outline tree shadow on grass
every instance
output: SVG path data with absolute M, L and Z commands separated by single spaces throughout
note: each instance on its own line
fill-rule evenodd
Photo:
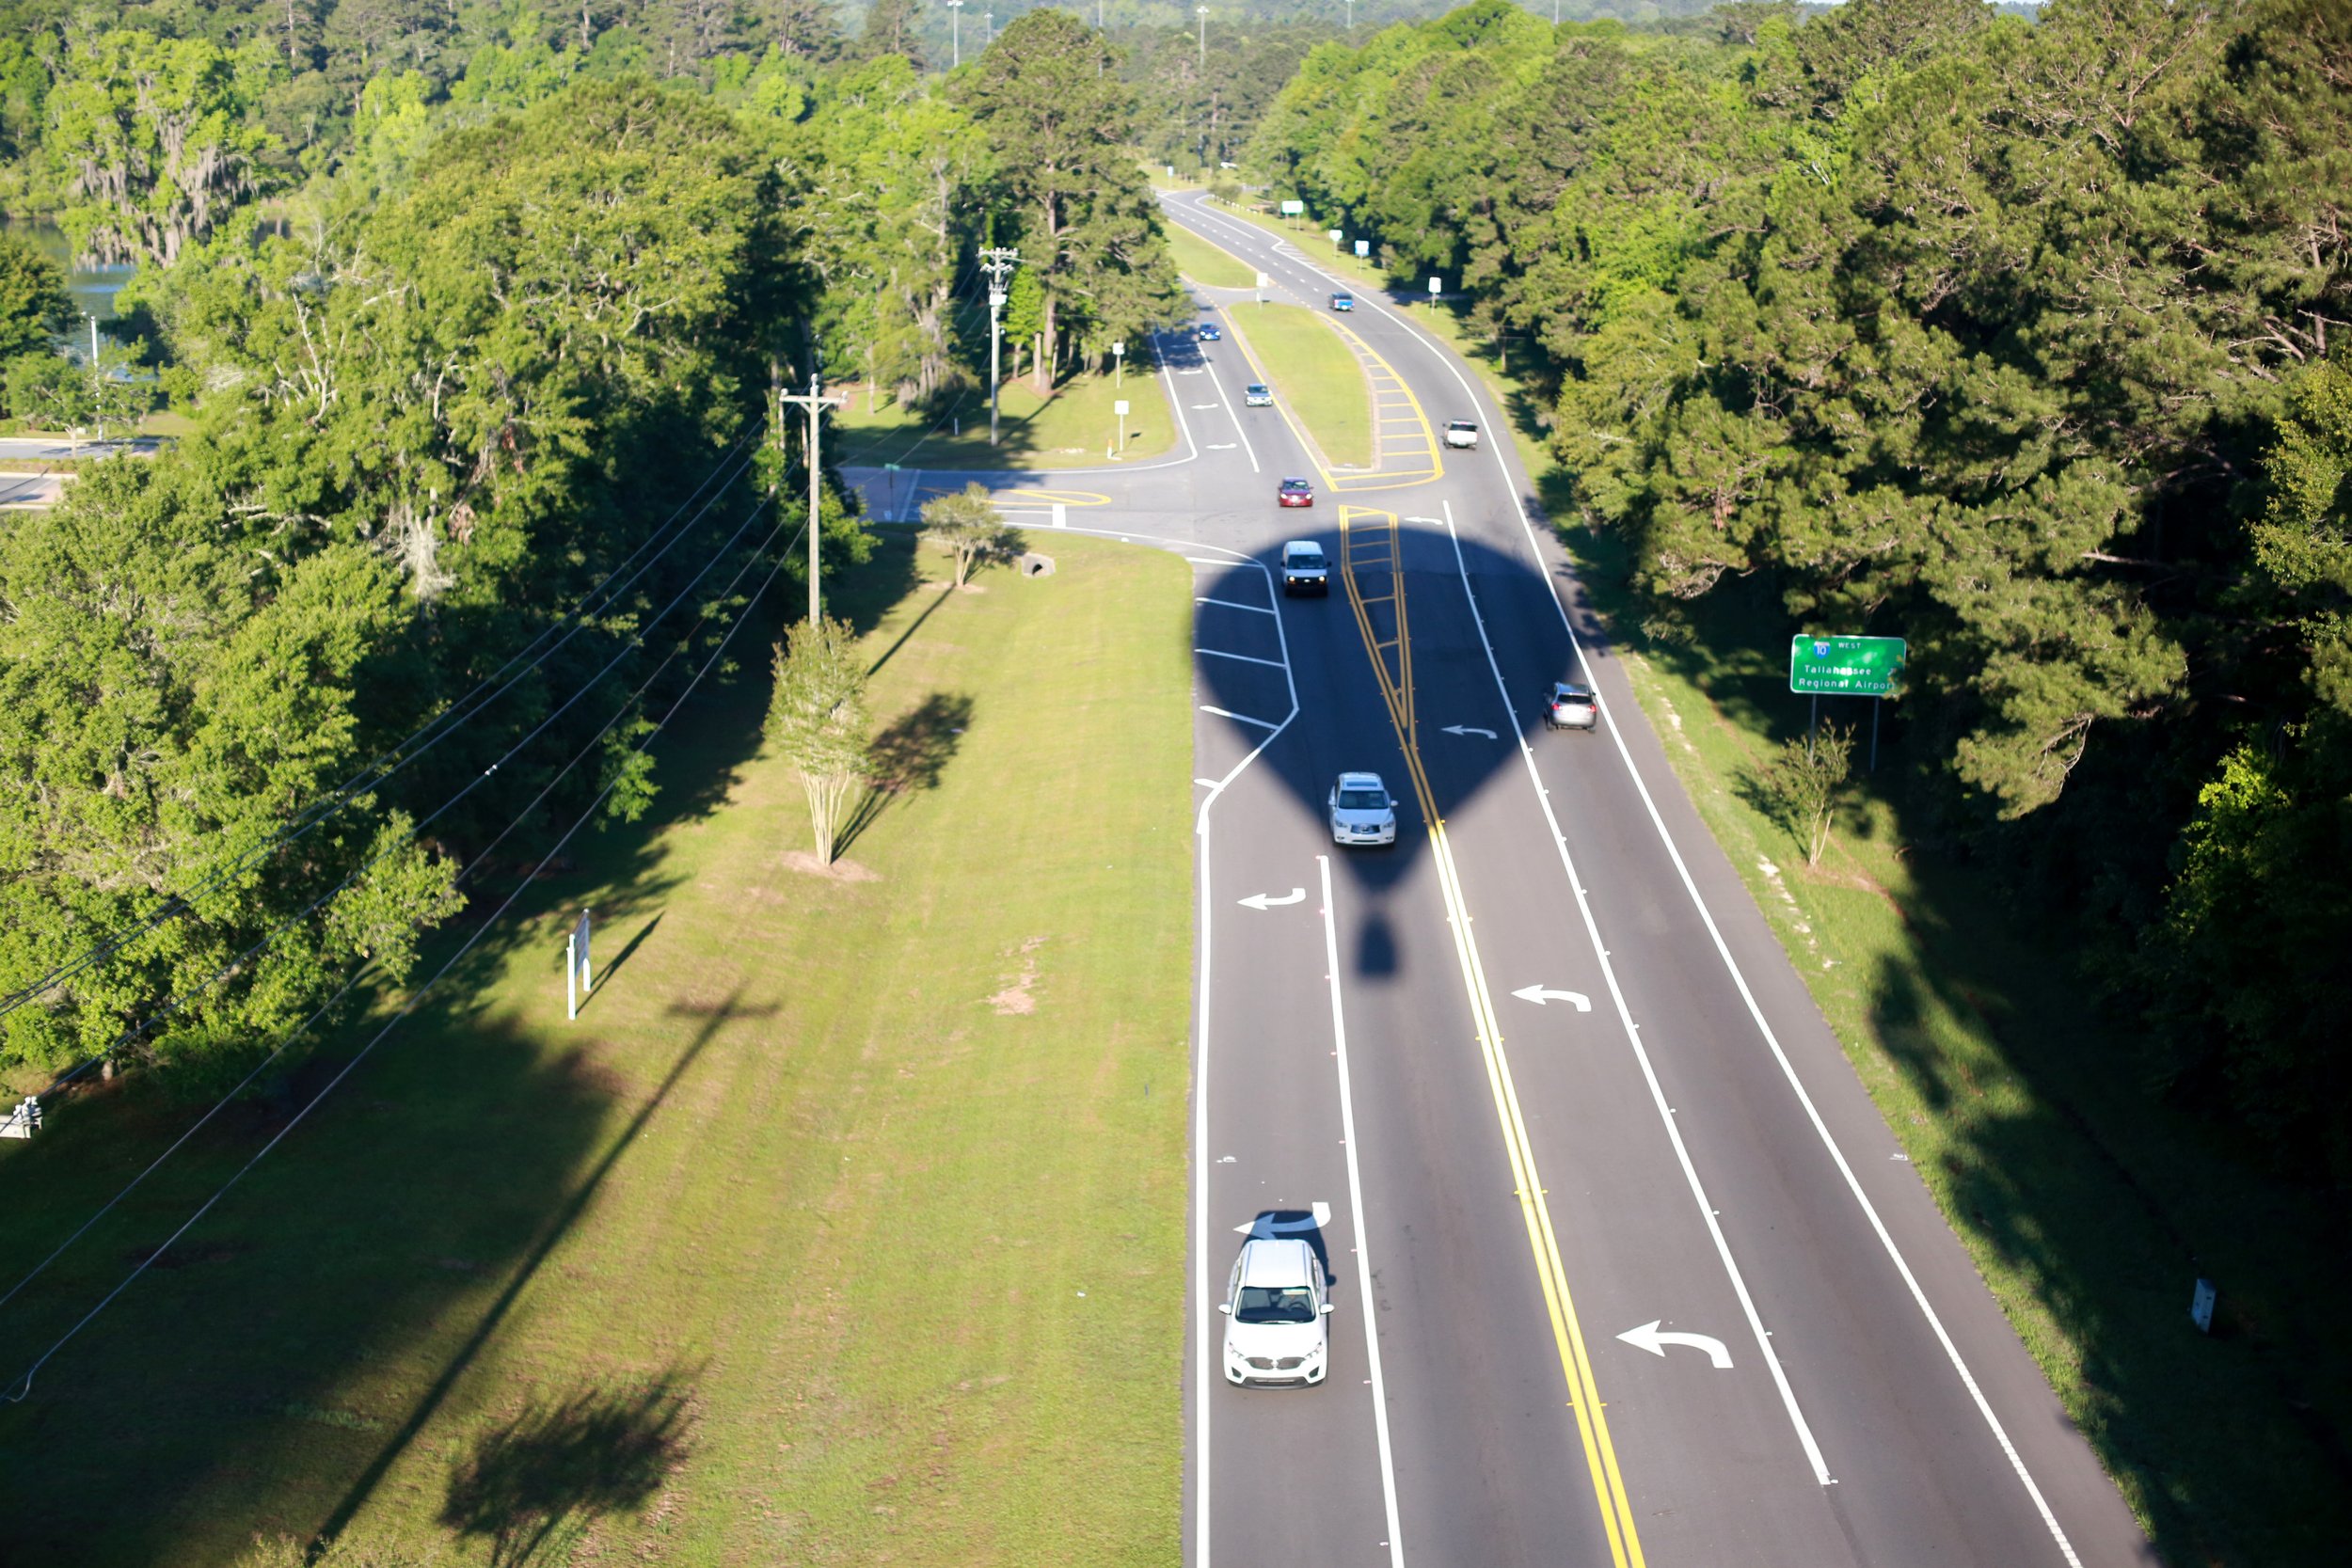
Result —
M 906 794 L 936 788 L 974 714 L 973 699 L 959 693 L 933 692 L 885 728 L 871 742 L 872 784 L 838 839 L 838 852 L 843 852 L 887 810 L 889 804 Z
M 692 1378 L 669 1370 L 634 1392 L 585 1387 L 558 1402 L 535 1402 L 517 1418 L 479 1439 L 469 1455 L 453 1468 L 439 1521 L 464 1537 L 488 1538 L 495 1568 L 518 1568 L 536 1560 L 543 1546 L 560 1546 L 598 1517 L 643 1511 L 690 1451 L 688 1402 Z

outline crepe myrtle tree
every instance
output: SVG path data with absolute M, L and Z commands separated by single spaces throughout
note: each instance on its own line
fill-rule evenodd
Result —
M 794 626 L 776 650 L 774 689 L 766 726 L 767 736 L 803 783 L 810 813 L 817 858 L 824 866 L 832 863 L 849 810 L 870 776 L 866 663 L 847 625 L 829 619 Z
M 923 505 L 924 540 L 947 551 L 954 561 L 953 586 L 962 588 L 980 565 L 1009 560 L 1023 549 L 1025 542 L 1019 531 L 1005 522 L 985 487 L 976 482 L 968 483 L 961 492 L 942 496 Z

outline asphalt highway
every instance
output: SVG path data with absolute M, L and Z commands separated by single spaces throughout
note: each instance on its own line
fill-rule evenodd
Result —
M 1177 451 L 1153 463 L 1035 475 L 853 472 L 879 515 L 907 518 L 922 499 L 980 478 L 1047 554 L 1057 526 L 1175 549 L 1195 562 L 1199 938 L 1184 1553 L 1188 1564 L 1988 1565 L 2153 1562 L 2153 1553 L 1910 1168 L 1751 898 L 1692 812 L 1558 548 L 1525 509 L 1531 489 L 1490 402 L 1400 305 L 1319 273 L 1310 254 L 1186 194 L 1165 211 L 1270 277 L 1269 297 L 1322 307 L 1336 288 L 1358 295 L 1345 326 L 1375 398 L 1380 448 L 1370 469 L 1324 463 L 1282 409 L 1245 409 L 1250 292 L 1202 291 L 1224 342 L 1163 346 L 1164 378 L 1183 425 Z M 1222 1294 L 1240 1244 L 1250 1233 L 1303 1235 L 1324 1259 L 1334 1302 L 1332 1372 L 1314 1389 L 1232 1388 L 1221 1376 Z M 1323 819 L 1326 793 L 1342 768 L 1379 771 L 1401 805 L 1394 849 L 1334 848 Z M 1318 539 L 1336 567 L 1328 598 L 1284 600 L 1275 566 L 1288 538 Z M 1597 687 L 1603 721 L 1594 734 L 1546 732 L 1536 699 L 1569 674 Z M 1480 451 L 1439 451 L 1433 433 L 1456 417 L 1486 427 Z M 1275 508 L 1284 475 L 1314 480 L 1312 510 Z

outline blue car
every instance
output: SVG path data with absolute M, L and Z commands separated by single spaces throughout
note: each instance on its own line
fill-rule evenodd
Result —
M 1352 312 L 1354 306 L 1352 294 L 1347 293 L 1335 293 L 1330 297 L 1330 309 L 1336 312 Z
M 1200 341 L 1221 341 L 1221 328 L 1211 323 L 1202 323 L 1199 328 L 1198 337 Z

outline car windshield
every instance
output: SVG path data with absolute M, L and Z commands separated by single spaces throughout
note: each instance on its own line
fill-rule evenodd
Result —
M 1385 809 L 1390 803 L 1383 789 L 1343 788 L 1338 792 L 1338 808 L 1344 810 L 1372 811 Z
M 1262 384 L 1251 384 L 1247 388 L 1247 394 L 1252 396 L 1268 395 L 1268 388 Z
M 1306 491 L 1311 487 L 1306 481 L 1294 479 L 1283 481 L 1280 487 L 1283 491 L 1295 493 Z
M 1453 431 L 1459 433 L 1474 433 L 1478 427 L 1472 422 L 1469 421 L 1456 420 L 1452 422 L 1449 427 Z
M 1318 551 L 1299 551 L 1291 555 L 1288 564 L 1295 569 L 1323 569 L 1326 565 L 1325 557 Z
M 1317 1315 L 1310 1288 L 1300 1286 L 1277 1288 L 1262 1287 L 1243 1287 L 1234 1312 L 1235 1319 L 1244 1324 L 1311 1323 Z

